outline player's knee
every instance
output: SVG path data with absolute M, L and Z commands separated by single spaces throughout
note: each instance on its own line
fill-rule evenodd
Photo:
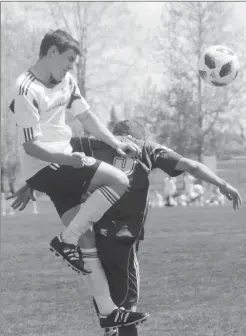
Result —
M 126 189 L 128 188 L 129 184 L 129 180 L 126 174 L 122 172 L 121 173 L 119 178 L 120 182 L 120 183 L 122 186 L 123 187 Z
M 116 192 L 121 196 L 124 194 L 129 185 L 129 180 L 125 173 L 119 171 L 115 177 L 115 180 L 111 187 Z

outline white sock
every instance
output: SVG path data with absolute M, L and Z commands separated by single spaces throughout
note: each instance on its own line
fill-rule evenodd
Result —
M 85 263 L 89 266 L 92 271 L 91 275 L 85 275 L 87 276 L 82 275 L 83 279 L 85 282 L 96 302 L 101 315 L 109 315 L 117 306 L 113 302 L 111 298 L 107 279 L 104 270 L 100 261 L 98 257 L 96 247 L 91 249 L 81 249 L 84 256 Z
M 120 197 L 115 191 L 108 187 L 102 186 L 93 192 L 90 196 L 81 207 L 78 213 L 62 233 L 62 238 L 64 242 L 72 244 L 77 245 L 79 240 L 80 236 L 88 230 L 92 222 L 94 223 L 100 220 L 100 219 L 108 209 L 112 207 L 120 198 Z

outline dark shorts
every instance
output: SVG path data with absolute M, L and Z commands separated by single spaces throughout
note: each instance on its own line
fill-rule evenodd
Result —
M 32 177 L 26 181 L 29 186 L 33 189 L 47 194 L 55 206 L 59 216 L 62 216 L 65 212 L 74 207 L 82 203 L 82 198 L 87 190 L 91 180 L 96 172 L 101 162 L 102 161 L 96 160 L 94 164 L 77 169 L 70 166 L 63 166 L 55 165 L 48 166 L 44 168 L 37 173 Z

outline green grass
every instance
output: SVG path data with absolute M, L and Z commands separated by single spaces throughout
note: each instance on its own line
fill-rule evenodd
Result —
M 151 336 L 246 336 L 246 229 L 245 225 L 246 211 L 245 205 L 239 212 L 235 212 L 229 207 L 222 207 L 151 209 L 147 225 L 146 238 L 140 249 L 141 287 L 141 299 L 139 308 L 151 313 L 149 321 L 141 325 L 139 335 Z M 72 271 L 49 251 L 48 243 L 62 227 L 52 207 L 46 201 L 40 204 L 42 214 L 32 215 L 29 208 L 25 213 L 6 217 L 2 220 L 1 279 L 1 303 L 2 315 L 0 329 L 0 335 L 7 336 L 95 336 L 102 335 L 92 306 L 91 299 L 81 277 Z

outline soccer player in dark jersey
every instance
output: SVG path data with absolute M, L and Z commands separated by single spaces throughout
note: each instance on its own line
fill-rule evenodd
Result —
M 102 218 L 94 227 L 96 234 L 96 243 L 101 262 L 102 262 L 108 280 L 112 298 L 118 306 L 122 306 L 126 309 L 135 309 L 137 305 L 139 296 L 139 273 L 136 253 L 139 239 L 143 239 L 143 227 L 147 212 L 148 207 L 149 175 L 152 170 L 159 168 L 170 176 L 174 177 L 179 175 L 186 171 L 199 179 L 211 183 L 220 187 L 220 191 L 230 199 L 232 199 L 234 209 L 237 209 L 240 202 L 240 197 L 236 189 L 231 186 L 214 174 L 211 170 L 201 163 L 185 158 L 168 148 L 157 143 L 143 140 L 144 130 L 137 122 L 124 121 L 118 123 L 114 129 L 113 134 L 118 135 L 122 141 L 131 141 L 137 144 L 141 149 L 141 156 L 138 160 L 120 157 L 106 145 L 93 138 L 73 139 L 72 147 L 77 151 L 83 151 L 88 155 L 107 162 L 124 171 L 128 177 L 130 182 L 130 187 L 128 191 Z M 137 336 L 137 325 L 123 328 L 119 328 L 119 336 Z M 114 335 L 111 330 L 106 330 L 105 335 Z M 117 336 L 117 330 L 113 331 Z
M 170 176 L 177 176 L 186 171 L 196 177 L 219 187 L 222 194 L 226 195 L 228 199 L 233 201 L 233 208 L 237 210 L 241 201 L 238 191 L 220 178 L 204 165 L 198 162 L 185 158 L 168 148 L 157 143 L 142 140 L 144 131 L 136 121 L 122 121 L 116 125 L 113 133 L 118 136 L 121 141 L 128 141 L 136 143 L 141 149 L 141 157 L 134 159 L 121 157 L 110 147 L 94 138 L 73 138 L 71 142 L 74 151 L 83 152 L 87 155 L 107 162 L 124 171 L 129 178 L 130 186 L 128 191 L 101 219 L 94 227 L 96 235 L 96 243 L 94 241 L 94 236 L 91 230 L 87 232 L 86 242 L 80 241 L 82 248 L 90 241 L 91 245 L 85 247 L 92 250 L 96 244 L 99 256 L 105 271 L 108 281 L 112 299 L 117 305 L 129 310 L 135 309 L 138 301 L 139 286 L 138 267 L 136 253 L 139 240 L 143 238 L 143 225 L 147 214 L 149 183 L 148 176 L 152 169 L 159 168 Z M 105 335 L 114 336 L 119 332 L 119 336 L 137 336 L 137 327 L 133 325 L 124 328 L 105 330 Z M 64 204 L 58 200 L 55 205 L 59 213 L 69 209 L 69 203 Z M 26 199 L 22 196 L 17 198 L 13 205 L 14 207 L 25 206 Z M 85 250 L 83 250 L 87 262 L 91 268 L 94 260 L 87 259 Z M 67 217 L 62 220 L 66 224 L 71 220 Z M 93 273 L 85 278 L 86 283 L 87 279 Z

